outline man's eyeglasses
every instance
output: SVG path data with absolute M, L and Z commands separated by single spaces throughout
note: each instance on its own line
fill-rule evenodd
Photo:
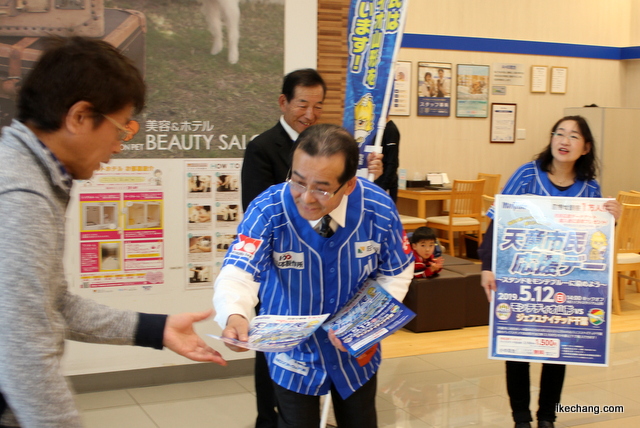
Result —
M 130 121 L 124 126 L 120 124 L 114 119 L 102 113 L 102 116 L 112 123 L 119 130 L 118 139 L 122 141 L 129 141 L 134 137 L 135 133 L 130 127 L 129 124 L 133 121 Z
M 331 198 L 343 187 L 345 183 L 342 183 L 337 190 L 333 192 L 329 192 L 316 189 L 311 189 L 288 178 L 287 182 L 293 192 L 303 194 L 308 191 L 315 199 L 325 201 Z

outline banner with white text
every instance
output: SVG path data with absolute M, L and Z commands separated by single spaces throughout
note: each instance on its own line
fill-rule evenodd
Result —
M 388 107 L 390 93 L 389 80 L 393 78 L 394 56 L 402 38 L 403 15 L 406 9 L 407 0 L 353 0 L 350 9 L 348 27 L 348 47 L 349 55 L 346 80 L 346 92 L 343 117 L 343 127 L 350 131 L 360 146 L 360 156 L 359 169 L 366 168 L 365 146 L 373 144 L 377 126 L 382 116 L 387 116 L 384 112 Z

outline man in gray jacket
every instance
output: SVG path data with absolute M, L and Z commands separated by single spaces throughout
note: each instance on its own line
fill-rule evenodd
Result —
M 0 426 L 76 428 L 82 426 L 71 392 L 63 376 L 60 362 L 65 339 L 97 343 L 139 345 L 160 349 L 166 347 L 190 359 L 226 364 L 220 354 L 206 345 L 193 329 L 193 323 L 208 317 L 212 311 L 168 316 L 116 310 L 70 293 L 66 285 L 63 264 L 66 213 L 73 179 L 87 179 L 120 148 L 121 141 L 132 133 L 126 126 L 132 115 L 141 111 L 144 105 L 145 89 L 141 75 L 128 59 L 106 42 L 75 37 L 53 40 L 20 88 L 17 120 L 1 131 L 0 143 Z

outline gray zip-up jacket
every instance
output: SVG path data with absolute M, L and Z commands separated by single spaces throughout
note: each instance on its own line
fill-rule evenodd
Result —
M 65 339 L 97 343 L 140 345 L 161 348 L 165 317 L 116 310 L 70 293 L 64 275 L 63 261 L 65 232 L 65 214 L 70 197 L 71 181 L 67 179 L 60 164 L 30 130 L 20 122 L 14 120 L 10 127 L 3 128 L 0 143 L 0 412 L 4 400 L 8 406 L 0 420 L 0 425 L 15 426 L 11 421 L 14 414 L 22 427 L 61 427 L 68 428 L 81 427 L 81 420 L 75 407 L 71 392 L 63 376 L 60 363 Z

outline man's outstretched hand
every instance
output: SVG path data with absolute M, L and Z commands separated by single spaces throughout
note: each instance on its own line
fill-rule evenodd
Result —
M 163 340 L 163 345 L 178 354 L 195 361 L 204 362 L 213 362 L 225 366 L 227 363 L 219 352 L 208 346 L 195 332 L 193 328 L 193 323 L 208 319 L 214 311 L 211 309 L 206 311 L 194 313 L 185 313 L 168 316 L 165 326 Z

